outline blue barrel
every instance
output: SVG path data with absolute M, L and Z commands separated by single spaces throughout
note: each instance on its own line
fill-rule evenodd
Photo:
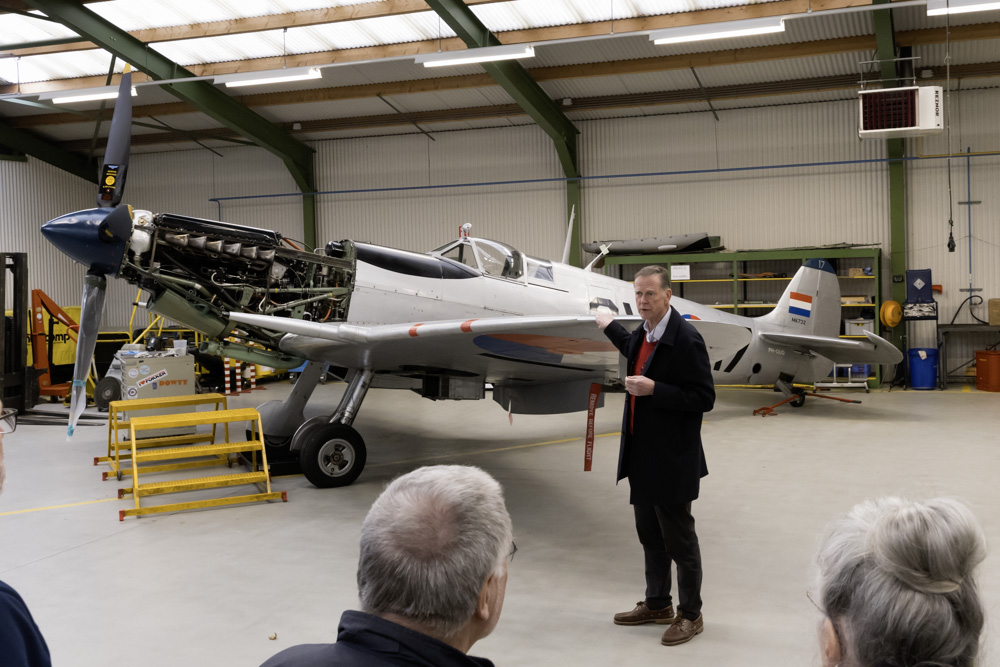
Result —
M 938 350 L 933 348 L 914 348 L 909 350 L 910 388 L 924 390 L 937 388 L 938 366 Z M 924 353 L 925 357 L 923 359 L 920 353 Z

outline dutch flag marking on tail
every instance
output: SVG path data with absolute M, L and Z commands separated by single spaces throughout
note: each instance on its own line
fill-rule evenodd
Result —
M 789 307 L 788 309 L 790 314 L 797 315 L 808 318 L 811 314 L 813 297 L 808 295 L 792 291 L 789 296 Z

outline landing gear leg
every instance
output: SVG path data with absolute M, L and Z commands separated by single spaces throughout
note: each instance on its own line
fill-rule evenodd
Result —
M 325 372 L 327 364 L 320 362 L 309 362 L 297 380 L 287 398 L 283 401 L 272 400 L 257 407 L 265 426 L 264 441 L 268 446 L 287 447 L 296 431 L 305 422 L 303 410 L 315 389 L 321 377 Z
M 354 482 L 362 472 L 367 456 L 365 444 L 362 437 L 351 425 L 355 418 L 373 378 L 373 371 L 367 369 L 352 372 L 348 380 L 348 386 L 335 412 L 328 417 L 314 418 L 303 424 L 292 437 L 291 449 L 299 451 L 301 468 L 307 479 L 318 488 L 327 488 L 345 486 Z

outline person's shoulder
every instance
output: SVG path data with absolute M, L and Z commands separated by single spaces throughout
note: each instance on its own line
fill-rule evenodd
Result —
M 335 664 L 353 664 L 351 663 L 333 663 L 332 661 L 340 656 L 344 651 L 337 649 L 337 644 L 301 644 L 286 649 L 276 654 L 261 665 L 261 667 L 275 667 L 298 666 L 305 667 Z

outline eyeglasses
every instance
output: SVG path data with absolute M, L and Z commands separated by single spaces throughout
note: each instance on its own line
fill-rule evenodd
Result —
M 512 548 L 509 554 L 509 561 L 512 561 L 518 549 L 515 543 L 512 541 L 511 546 L 512 544 Z
M 6 434 L 15 432 L 16 426 L 17 410 L 12 408 L 9 408 L 0 410 L 0 434 Z

